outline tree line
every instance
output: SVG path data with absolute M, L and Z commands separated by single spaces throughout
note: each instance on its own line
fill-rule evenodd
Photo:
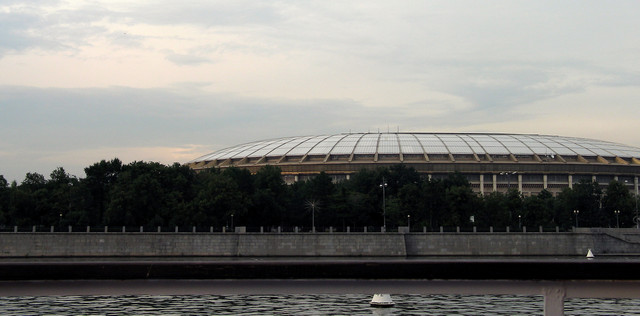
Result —
M 37 173 L 27 173 L 21 184 L 9 182 L 0 174 L 0 227 L 40 225 L 45 226 L 187 226 L 310 227 L 313 220 L 316 227 L 380 227 L 385 220 L 389 229 L 410 223 L 414 230 L 426 227 L 430 231 L 437 231 L 440 226 L 483 227 L 560 227 L 564 230 L 576 225 L 583 227 L 632 227 L 637 202 L 624 184 L 613 180 L 604 190 L 597 182 L 582 181 L 554 196 L 545 190 L 536 195 L 524 196 L 515 188 L 506 193 L 494 192 L 482 195 L 473 192 L 469 182 L 462 174 L 454 173 L 443 179 L 430 179 L 403 165 L 374 169 L 364 169 L 335 184 L 329 175 L 322 173 L 308 180 L 288 185 L 284 182 L 279 168 L 267 165 L 254 174 L 240 168 L 213 169 L 197 172 L 181 164 L 165 165 L 154 162 L 134 162 L 124 165 L 118 158 L 109 161 L 103 160 L 85 168 L 85 178 L 76 178 L 61 168 L 55 169 L 48 179 Z M 386 184 L 383 196 L 382 183 Z

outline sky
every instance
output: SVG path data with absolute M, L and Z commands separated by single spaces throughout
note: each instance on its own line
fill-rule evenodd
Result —
M 164 164 L 185 163 L 207 153 L 237 144 L 280 137 L 369 131 L 530 133 L 580 137 L 611 141 L 639 147 L 640 85 L 640 1 L 519 1 L 515 0 L 461 1 L 302 1 L 211 1 L 126 1 L 0 0 L 0 175 L 20 183 L 28 171 L 48 176 L 57 166 L 82 179 L 85 168 L 101 160 L 156 161 Z

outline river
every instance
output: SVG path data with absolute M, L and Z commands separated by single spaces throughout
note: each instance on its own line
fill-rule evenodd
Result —
M 179 295 L 159 296 L 155 295 L 97 296 L 16 296 L 0 297 L 0 315 L 7 315 L 541 315 L 543 311 L 543 296 L 491 295 L 392 295 L 396 305 L 391 308 L 373 308 L 368 305 L 371 295 L 359 294 L 324 294 L 322 295 Z M 565 303 L 565 315 L 640 315 L 640 299 L 567 299 Z

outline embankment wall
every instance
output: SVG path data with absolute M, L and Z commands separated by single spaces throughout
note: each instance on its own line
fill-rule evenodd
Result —
M 640 254 L 640 233 L 617 234 L 603 231 L 568 233 L 355 233 L 191 233 L 0 233 L 0 257 L 81 257 L 174 256 L 267 257 L 383 257 L 440 256 L 582 256 L 590 249 L 597 254 Z

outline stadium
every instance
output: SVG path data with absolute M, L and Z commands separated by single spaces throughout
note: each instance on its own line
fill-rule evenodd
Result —
M 188 166 L 197 171 L 209 168 L 220 168 L 235 167 L 247 169 L 254 173 L 267 164 L 279 167 L 286 183 L 303 181 L 323 172 L 331 176 L 335 182 L 349 179 L 350 175 L 364 168 L 389 167 L 398 163 L 413 168 L 427 178 L 443 178 L 456 171 L 467 177 L 475 192 L 483 194 L 494 192 L 504 192 L 511 188 L 516 188 L 525 195 L 536 194 L 544 189 L 556 194 L 582 180 L 595 181 L 604 186 L 613 180 L 623 183 L 634 193 L 638 193 L 638 177 L 640 173 L 640 148 L 606 141 L 581 138 L 531 134 L 471 133 L 388 133 L 351 133 L 327 135 L 289 137 L 251 142 L 223 149 L 188 162 Z

